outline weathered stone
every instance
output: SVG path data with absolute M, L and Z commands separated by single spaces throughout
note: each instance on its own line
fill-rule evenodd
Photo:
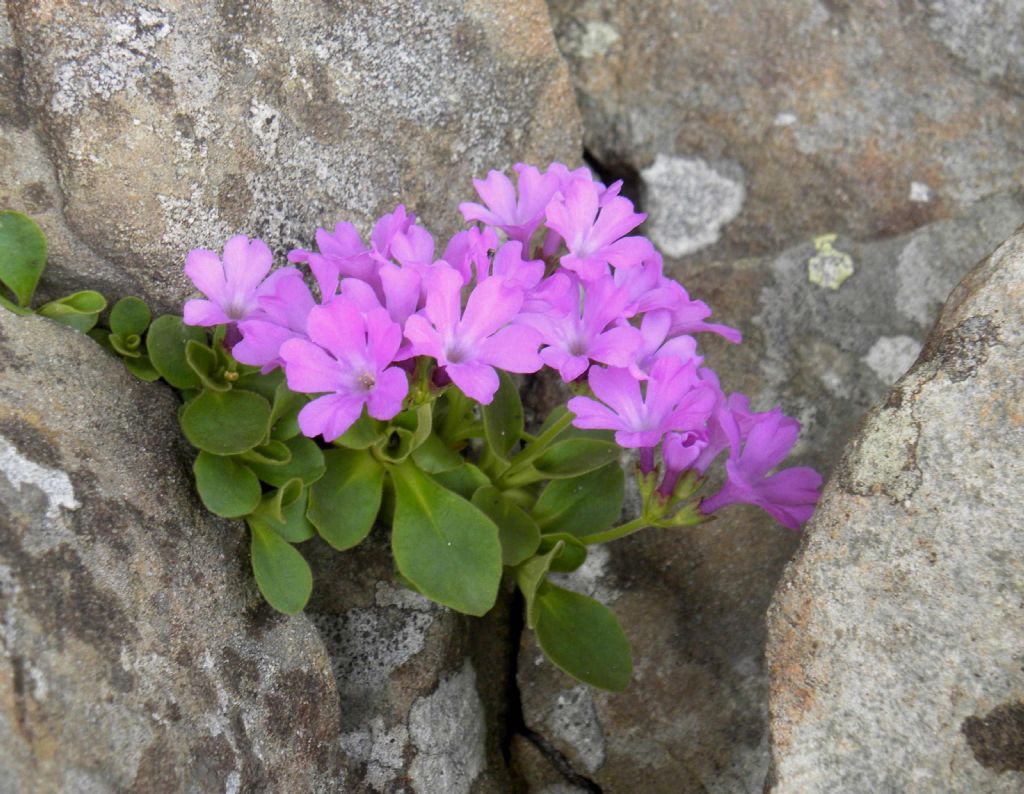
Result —
M 302 547 L 317 573 L 313 597 L 307 612 L 320 631 L 332 660 L 340 710 L 342 763 L 349 792 L 430 793 L 483 794 L 511 790 L 502 755 L 504 707 L 511 671 L 508 630 L 510 599 L 504 596 L 493 614 L 477 622 L 435 604 L 395 582 L 388 533 L 381 526 L 362 545 L 341 554 L 316 540 Z
M 871 412 L 837 467 L 799 553 L 787 570 L 770 614 L 768 654 L 771 683 L 772 792 L 1017 792 L 1024 788 L 1024 699 L 1021 538 L 1024 521 L 1024 323 L 1024 234 L 1020 231 L 977 268 L 954 290 L 916 365 Z
M 262 603 L 249 571 L 247 539 L 240 525 L 214 519 L 196 500 L 171 393 L 161 386 L 139 383 L 89 338 L 43 319 L 0 312 L 0 648 L 0 792 L 98 791 L 340 791 L 337 694 L 324 644 L 308 618 L 279 616 Z
M 42 140 L 32 124 L 20 93 L 21 57 L 15 46 L 8 19 L 5 0 L 0 0 L 0 209 L 14 209 L 30 215 L 44 229 L 49 245 L 49 264 L 39 289 L 40 298 L 51 298 L 80 289 L 98 289 L 112 295 L 128 294 L 139 290 L 133 278 L 92 252 L 69 227 L 63 215 L 63 199 L 56 175 Z
M 614 608 L 633 643 L 636 674 L 627 692 L 614 695 L 582 689 L 544 660 L 531 637 L 524 641 L 518 672 L 526 724 L 570 761 L 576 774 L 594 780 L 605 792 L 760 792 L 769 764 L 767 740 L 767 675 L 764 664 L 765 614 L 777 581 L 800 539 L 754 508 L 731 507 L 712 523 L 689 530 L 647 530 L 592 553 L 576 585 Z M 725 388 L 745 391 L 760 411 L 779 403 L 805 425 L 794 462 L 814 466 L 827 475 L 860 418 L 914 359 L 943 298 L 973 263 L 986 255 L 1024 220 L 1024 200 L 1011 194 L 982 202 L 963 218 L 938 222 L 903 237 L 865 244 L 839 237 L 833 248 L 850 258 L 854 273 L 835 290 L 810 281 L 807 262 L 819 253 L 811 240 L 776 257 L 715 264 L 689 274 L 675 271 L 687 288 L 715 308 L 715 319 L 741 328 L 745 342 L 735 347 L 707 333 L 699 339 L 709 364 L 720 373 Z M 985 352 L 985 328 L 963 331 L 962 349 Z M 901 469 L 900 457 L 892 457 L 892 468 Z
M 588 150 L 611 172 L 633 178 L 650 217 L 645 230 L 671 256 L 687 254 L 705 262 L 776 252 L 812 236 L 834 231 L 861 239 L 904 233 L 924 223 L 957 215 L 986 194 L 1015 188 L 1024 179 L 1024 154 L 1017 142 L 1024 101 L 1022 6 L 1015 0 L 982 3 L 798 0 L 766 6 L 744 0 L 653 0 L 635 4 L 604 0 L 549 0 L 557 41 L 568 59 L 579 98 Z
M 145 296 L 170 306 L 191 292 L 181 271 L 184 253 L 194 246 L 219 247 L 228 235 L 241 232 L 266 238 L 277 251 L 311 242 L 314 229 L 347 218 L 365 227 L 373 217 L 403 201 L 439 233 L 452 231 L 460 219 L 456 204 L 472 195 L 471 178 L 520 160 L 579 159 L 579 121 L 566 68 L 555 46 L 544 3 L 430 2 L 367 8 L 359 3 L 178 1 L 73 3 L 10 0 L 9 11 L 21 58 L 5 47 L 4 58 L 21 60 L 26 105 L 49 141 L 64 197 L 52 196 L 80 239 L 98 256 L 111 261 Z M 27 186 L 15 181 L 12 192 L 22 195 Z

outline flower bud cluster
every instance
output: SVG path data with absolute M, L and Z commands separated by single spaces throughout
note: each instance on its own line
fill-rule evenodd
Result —
M 474 183 L 480 200 L 459 205 L 468 227 L 452 236 L 440 253 L 433 237 L 402 205 L 379 219 L 366 241 L 349 222 L 316 233 L 317 250 L 293 250 L 288 260 L 308 267 L 317 288 L 312 291 L 302 270 L 290 265 L 272 272 L 272 254 L 264 242 L 236 235 L 226 243 L 222 256 L 202 248 L 189 253 L 185 271 L 205 297 L 185 304 L 185 323 L 200 326 L 228 325 L 228 342 L 237 361 L 269 371 L 282 366 L 291 390 L 319 396 L 304 407 L 298 421 L 305 435 L 335 441 L 366 411 L 373 419 L 390 420 L 410 402 L 411 381 L 426 376 L 436 388 L 452 384 L 479 404 L 490 404 L 500 384 L 496 370 L 529 374 L 548 366 L 583 393 L 568 402 L 575 427 L 612 430 L 619 446 L 638 450 L 642 472 L 661 476 L 658 493 L 668 501 L 684 473 L 702 475 L 725 453 L 725 485 L 699 505 L 705 515 L 737 501 L 759 505 L 787 527 L 796 529 L 812 514 L 822 479 L 812 468 L 796 467 L 774 472 L 796 442 L 800 424 L 777 409 L 758 414 L 741 393 L 726 394 L 698 351 L 697 333 L 715 333 L 734 343 L 741 342 L 738 330 L 707 321 L 712 311 L 664 273 L 662 258 L 647 238 L 633 233 L 645 218 L 620 192 L 621 182 L 603 186 L 587 169 L 552 163 L 545 171 L 519 163 L 515 181 L 496 170 Z

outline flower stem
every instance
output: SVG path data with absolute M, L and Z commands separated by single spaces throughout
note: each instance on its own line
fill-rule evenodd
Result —
M 646 516 L 641 516 L 619 526 L 600 532 L 582 536 L 578 538 L 584 544 L 589 545 L 609 542 L 632 534 L 650 525 L 650 522 Z
M 509 477 L 521 471 L 543 454 L 551 443 L 570 425 L 574 415 L 568 411 L 555 421 L 542 433 L 529 442 L 517 455 L 512 458 L 510 468 L 503 473 L 499 487 L 506 485 Z

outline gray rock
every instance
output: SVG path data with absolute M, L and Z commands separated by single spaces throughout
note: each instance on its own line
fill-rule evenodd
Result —
M 683 530 L 647 530 L 594 552 L 575 580 L 578 587 L 613 607 L 634 644 L 635 678 L 624 694 L 588 693 L 584 702 L 573 682 L 545 661 L 528 634 L 521 649 L 518 674 L 527 726 L 571 762 L 575 774 L 592 780 L 607 792 L 671 792 L 760 793 L 768 768 L 768 683 L 764 660 L 765 616 L 775 585 L 800 539 L 754 508 L 732 507 L 707 526 Z M 741 328 L 746 339 L 736 347 L 707 334 L 700 338 L 708 363 L 720 373 L 725 388 L 746 391 L 759 411 L 780 404 L 805 425 L 794 461 L 829 473 L 862 416 L 912 362 L 943 299 L 973 263 L 987 255 L 1024 220 L 1024 200 L 1011 194 L 982 202 L 961 218 L 938 222 L 903 237 L 863 244 L 840 236 L 831 247 L 849 259 L 854 272 L 836 289 L 812 282 L 807 262 L 820 253 L 810 241 L 775 257 L 714 264 L 693 272 L 674 271 L 692 294 L 710 303 L 718 320 Z M 898 488 L 902 459 L 890 458 Z
M 338 791 L 343 785 L 339 777 L 337 697 L 329 659 L 317 631 L 307 618 L 278 616 L 262 603 L 249 571 L 247 538 L 239 525 L 214 519 L 196 500 L 169 390 L 137 381 L 87 337 L 38 317 L 18 317 L 0 310 L 0 747 L 2 792 Z
M 609 171 L 631 177 L 651 217 L 647 231 L 669 253 L 707 262 L 774 253 L 813 235 L 836 231 L 864 240 L 900 234 L 931 221 L 956 216 L 984 195 L 1017 187 L 1024 177 L 1024 153 L 1019 146 L 1019 120 L 1024 109 L 1024 38 L 1019 0 L 993 2 L 859 3 L 842 0 L 796 0 L 766 8 L 746 0 L 653 0 L 636 4 L 605 0 L 549 0 L 557 40 L 570 65 L 584 120 L 586 147 Z
M 786 572 L 770 613 L 768 656 L 771 679 L 772 792 L 1017 792 L 1024 788 L 1024 700 L 1021 539 L 1024 516 L 1024 403 L 1024 324 L 1024 233 L 1019 231 L 954 289 L 916 365 L 870 413 L 840 462 L 798 554 Z
M 171 307 L 192 291 L 181 271 L 184 255 L 192 246 L 219 247 L 231 233 L 264 237 L 278 252 L 311 241 L 315 228 L 350 219 L 365 228 L 375 216 L 403 201 L 438 233 L 450 232 L 460 220 L 456 203 L 472 196 L 471 178 L 516 162 L 579 159 L 579 119 L 565 65 L 554 44 L 546 9 L 539 0 L 519 4 L 432 2 L 368 8 L 358 3 L 280 2 L 180 2 L 69 4 L 10 2 L 9 14 L 21 58 L 6 46 L 3 58 L 21 60 L 26 107 L 46 137 L 62 190 L 50 198 L 94 255 L 115 265 L 143 296 Z M 15 181 L 12 192 L 21 196 L 28 186 Z

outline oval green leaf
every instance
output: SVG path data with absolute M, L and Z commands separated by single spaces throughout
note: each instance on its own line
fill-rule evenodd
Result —
M 237 389 L 225 392 L 205 390 L 194 399 L 185 405 L 180 417 L 182 428 L 187 439 L 197 448 L 219 455 L 232 455 L 244 452 L 260 444 L 268 433 L 271 407 L 264 398 L 255 393 Z
M 541 541 L 540 530 L 536 523 L 526 512 L 509 500 L 494 486 L 488 485 L 480 488 L 474 493 L 471 502 L 491 519 L 498 526 L 500 543 L 502 548 L 502 563 L 507 566 L 516 566 L 533 555 L 537 550 Z
M 99 293 L 91 290 L 81 291 L 49 302 L 38 308 L 37 313 L 61 324 L 66 325 L 82 332 L 87 332 L 96 324 L 99 315 L 106 306 L 106 299 Z
M 547 552 L 560 543 L 560 549 L 551 561 L 550 570 L 556 572 L 565 573 L 575 571 L 585 562 L 587 555 L 587 546 L 574 536 L 567 533 L 555 533 L 542 536 L 538 552 Z
M 356 546 L 369 534 L 380 509 L 384 478 L 384 467 L 366 450 L 334 449 L 323 453 L 326 472 L 311 486 L 307 516 L 323 539 L 336 549 L 343 550 Z
M 250 527 L 252 537 L 251 544 L 252 567 L 257 585 L 267 602 L 275 609 L 286 614 L 294 614 L 302 610 L 307 603 L 312 590 L 312 573 L 304 558 L 293 546 L 272 530 L 253 522 Z
M 552 444 L 533 464 L 534 468 L 546 479 L 569 478 L 576 477 L 619 460 L 622 450 L 616 443 L 588 438 L 569 438 Z
M 463 613 L 480 616 L 486 613 L 495 603 L 502 572 L 502 553 L 497 526 L 482 512 L 464 499 L 435 482 L 409 461 L 388 468 L 397 494 L 392 533 L 392 549 L 398 569 L 421 592 L 433 600 Z
M 123 359 L 127 369 L 136 377 L 144 381 L 151 382 L 159 379 L 160 375 L 152 365 L 148 357 L 143 354 L 137 358 L 127 358 Z
M 152 322 L 146 336 L 147 352 L 154 367 L 171 386 L 180 389 L 198 389 L 201 384 L 199 378 L 189 365 L 185 357 L 185 348 L 188 341 L 204 343 L 207 338 L 206 331 L 201 328 L 184 325 L 180 316 L 172 315 L 163 315 Z
M 453 469 L 433 474 L 432 478 L 445 488 L 456 493 L 467 500 L 471 500 L 474 493 L 480 488 L 491 484 L 490 479 L 479 468 L 472 464 L 465 462 Z
M 610 691 L 622 691 L 628 686 L 632 673 L 632 662 L 630 645 L 614 613 L 602 604 L 586 596 L 544 582 L 537 591 L 534 601 L 534 629 L 541 649 L 556 666 L 581 682 Z
M 542 492 L 532 512 L 533 516 L 545 534 L 563 532 L 579 537 L 603 530 L 611 526 L 621 513 L 624 496 L 624 476 L 621 466 L 616 462 L 575 478 L 552 480 Z
M 414 450 L 412 454 L 413 461 L 424 471 L 431 474 L 435 474 L 450 471 L 463 464 L 465 460 L 459 453 L 450 447 L 435 433 L 431 433 L 420 447 Z
M 524 428 L 524 413 L 519 393 L 513 378 L 507 373 L 499 370 L 499 388 L 490 404 L 481 406 L 481 412 L 485 437 L 495 455 L 503 461 L 508 461 L 509 454 L 521 438 Z
M 357 450 L 365 450 L 379 443 L 383 437 L 384 427 L 383 423 L 368 416 L 365 407 L 360 418 L 338 439 L 334 443 L 345 448 Z
M 193 466 L 198 492 L 203 503 L 212 513 L 227 518 L 236 518 L 249 514 L 259 505 L 261 497 L 261 487 L 256 475 L 244 465 L 229 457 L 221 457 L 201 450 Z
M 274 531 L 290 543 L 301 543 L 315 536 L 316 532 L 306 515 L 308 504 L 308 497 L 309 493 L 307 488 L 300 488 L 294 498 L 290 501 L 284 498 L 278 505 L 278 516 L 260 512 L 249 517 L 250 523 L 257 522 Z M 287 488 L 278 490 L 284 496 Z M 293 480 L 294 484 L 299 480 Z
M 32 219 L 21 213 L 8 210 L 0 212 L 0 281 L 11 290 L 18 305 L 22 307 L 28 306 L 46 263 L 47 255 L 47 242 L 39 226 Z
M 151 320 L 151 313 L 146 303 L 137 297 L 127 296 L 117 301 L 111 311 L 109 322 L 112 332 L 125 337 L 133 335 L 142 335 L 148 327 Z

